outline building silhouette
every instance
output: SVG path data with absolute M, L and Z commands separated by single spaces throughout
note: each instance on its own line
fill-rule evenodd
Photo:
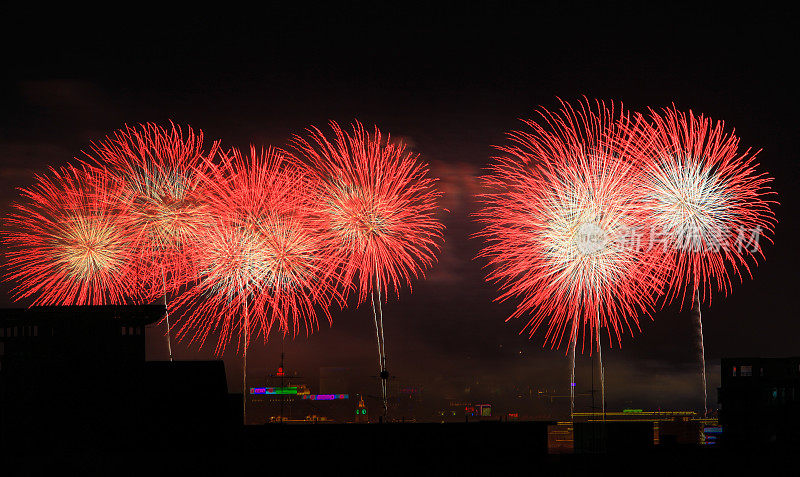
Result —
M 188 444 L 213 439 L 235 423 L 237 416 L 232 413 L 223 363 L 219 361 L 145 362 L 145 327 L 159 321 L 164 315 L 164 305 L 141 306 L 92 306 L 40 307 L 0 310 L 0 437 L 4 446 L 46 446 L 50 447 L 95 446 L 114 448 L 144 442 L 150 445 L 175 442 Z
M 721 368 L 722 375 L 719 396 L 720 409 L 719 420 L 722 430 L 721 443 L 728 447 L 793 446 L 800 443 L 800 357 L 782 358 L 723 358 Z

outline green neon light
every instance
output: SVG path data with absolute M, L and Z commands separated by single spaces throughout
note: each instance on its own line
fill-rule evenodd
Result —
M 295 395 L 299 392 L 298 391 L 297 387 L 276 387 L 275 390 L 275 394 L 284 395 Z

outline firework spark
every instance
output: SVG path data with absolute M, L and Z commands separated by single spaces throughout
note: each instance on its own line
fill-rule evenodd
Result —
M 33 305 L 80 305 L 121 304 L 137 298 L 139 291 L 136 267 L 134 234 L 127 217 L 112 199 L 119 194 L 102 169 L 68 167 L 57 170 L 52 168 L 49 175 L 37 175 L 35 185 L 20 190 L 24 200 L 13 205 L 15 210 L 6 221 L 12 230 L 4 232 L 3 242 L 7 248 L 7 278 L 18 283 L 12 292 L 16 300 L 34 298 Z
M 768 188 L 772 178 L 757 170 L 756 153 L 739 150 L 739 138 L 732 132 L 725 131 L 723 122 L 690 113 L 679 112 L 674 106 L 660 114 L 651 110 L 652 124 L 641 118 L 632 130 L 639 139 L 636 154 L 640 157 L 641 170 L 634 189 L 652 219 L 651 242 L 659 242 L 657 259 L 671 266 L 673 271 L 667 285 L 666 302 L 678 298 L 682 308 L 687 294 L 691 293 L 698 327 L 698 339 L 705 410 L 707 406 L 707 392 L 701 302 L 711 300 L 712 288 L 727 294 L 731 288 L 730 274 L 742 279 L 742 270 L 751 277 L 751 264 L 757 264 L 757 255 L 764 256 L 758 239 L 770 240 L 776 219 L 770 208 L 772 191 Z
M 700 289 L 703 301 L 710 300 L 713 287 L 727 295 L 731 288 L 730 274 L 742 278 L 742 271 L 751 276 L 749 261 L 762 253 L 758 238 L 770 239 L 776 219 L 770 208 L 770 176 L 757 171 L 756 154 L 748 150 L 740 152 L 738 136 L 724 131 L 724 123 L 671 108 L 660 114 L 651 111 L 652 125 L 642 121 L 639 127 L 639 152 L 642 166 L 635 189 L 644 205 L 650 212 L 655 229 L 652 234 L 660 244 L 660 248 L 675 270 L 669 282 L 668 300 L 690 293 Z
M 174 292 L 195 276 L 189 253 L 203 225 L 209 221 L 210 209 L 205 199 L 206 193 L 199 179 L 209 161 L 204 160 L 216 154 L 218 143 L 213 143 L 209 151 L 205 150 L 202 130 L 196 133 L 190 128 L 183 130 L 172 123 L 169 129 L 148 123 L 137 128 L 129 127 L 115 132 L 104 140 L 92 144 L 92 152 L 87 154 L 89 162 L 105 168 L 119 184 L 120 197 L 115 199 L 126 205 L 128 214 L 137 231 L 139 260 L 143 270 L 151 272 L 146 277 L 152 298 Z
M 617 118 L 613 109 L 599 102 L 595 111 L 588 102 L 577 108 L 563 102 L 560 112 L 540 111 L 543 121 L 526 120 L 529 131 L 517 131 L 509 134 L 511 145 L 499 147 L 504 156 L 495 158 L 484 181 L 488 191 L 480 196 L 483 207 L 476 215 L 485 228 L 479 234 L 488 243 L 479 255 L 488 258 L 491 269 L 487 279 L 500 285 L 499 301 L 515 298 L 521 299 L 510 319 L 532 315 L 523 329 L 532 337 L 540 326 L 546 323 L 545 342 L 557 349 L 566 335 L 568 344 L 576 340 L 579 332 L 584 331 L 584 347 L 589 336 L 599 345 L 600 328 L 608 329 L 610 346 L 615 339 L 620 345 L 623 333 L 639 329 L 638 315 L 653 310 L 654 297 L 660 290 L 662 270 L 643 255 L 642 249 L 630 243 L 633 233 L 650 223 L 631 190 L 634 164 L 628 160 L 628 140 L 618 122 L 628 120 L 622 111 Z
M 281 333 L 296 335 L 302 326 L 309 334 L 318 327 L 316 308 L 321 308 L 329 323 L 331 319 L 328 308 L 333 301 L 342 302 L 335 272 L 338 265 L 329 233 L 315 228 L 311 219 L 314 203 L 309 192 L 316 189 L 312 178 L 302 166 L 275 150 L 257 151 L 252 147 L 248 158 L 236 150 L 222 156 L 221 164 L 212 164 L 208 173 L 203 175 L 209 194 L 208 201 L 213 211 L 213 219 L 203 233 L 193 255 L 198 267 L 199 277 L 198 284 L 181 296 L 180 304 L 191 309 L 178 334 L 202 345 L 212 333 L 220 333 L 216 352 L 222 352 L 229 341 L 236 337 L 239 349 L 245 349 L 252 337 L 266 338 L 276 323 Z
M 615 339 L 620 344 L 624 333 L 639 329 L 638 316 L 653 310 L 655 295 L 660 291 L 663 269 L 636 244 L 636 230 L 647 226 L 649 219 L 631 191 L 635 163 L 630 160 L 631 136 L 627 132 L 628 115 L 598 102 L 594 107 L 587 101 L 576 108 L 563 102 L 559 112 L 540 110 L 541 121 L 526 120 L 528 130 L 509 133 L 510 145 L 498 147 L 504 156 L 495 158 L 484 181 L 488 191 L 479 197 L 483 205 L 476 215 L 485 228 L 478 234 L 488 242 L 479 255 L 488 259 L 491 270 L 486 278 L 500 286 L 499 301 L 515 298 L 521 299 L 509 320 L 526 315 L 532 316 L 520 332 L 527 331 L 531 338 L 546 321 L 545 343 L 556 349 L 566 340 L 572 368 L 570 382 L 571 414 L 574 410 L 575 374 L 575 355 L 579 334 L 583 336 L 582 349 L 596 350 L 599 358 L 602 409 L 605 410 L 605 392 L 601 345 L 601 330 L 606 328 L 611 347 Z
M 320 178 L 319 207 L 324 227 L 331 230 L 338 237 L 339 247 L 345 258 L 346 267 L 344 279 L 357 281 L 359 303 L 366 300 L 379 282 L 382 293 L 392 289 L 396 295 L 402 285 L 411 286 L 411 279 L 419 276 L 435 262 L 443 227 L 435 216 L 440 193 L 435 189 L 435 180 L 427 176 L 428 166 L 401 143 L 392 142 L 389 136 L 383 136 L 377 128 L 370 134 L 358 121 L 354 124 L 351 133 L 344 132 L 336 122 L 330 122 L 334 135 L 331 141 L 317 128 L 308 128 L 308 139 L 296 135 L 293 143 L 300 156 L 308 160 Z
M 405 144 L 393 142 L 376 128 L 371 134 L 358 122 L 353 123 L 352 132 L 345 132 L 336 122 L 330 122 L 334 138 L 328 139 L 318 128 L 307 129 L 307 138 L 295 136 L 293 144 L 299 155 L 312 165 L 319 177 L 318 204 L 321 226 L 335 235 L 344 266 L 343 279 L 345 283 L 355 282 L 359 304 L 371 296 L 378 346 L 379 364 L 385 414 L 388 408 L 386 393 L 388 375 L 383 334 L 382 297 L 391 290 L 398 296 L 400 287 L 408 285 L 434 263 L 444 227 L 435 217 L 439 193 L 435 187 L 435 180 L 428 177 L 428 166 L 414 154 L 406 150 Z
M 208 154 L 204 151 L 202 130 L 197 134 L 189 127 L 185 133 L 173 124 L 169 130 L 153 124 L 145 124 L 137 128 L 127 127 L 92 145 L 92 151 L 86 159 L 91 163 L 98 164 L 109 172 L 118 185 L 119 196 L 112 199 L 125 205 L 126 212 L 136 230 L 138 262 L 148 300 L 163 296 L 166 312 L 164 317 L 169 359 L 173 359 L 169 313 L 168 294 L 176 292 L 196 276 L 189 252 L 196 241 L 201 225 L 206 223 L 209 210 L 199 183 L 197 171 L 206 163 L 205 158 L 216 154 L 218 143 L 213 144 Z

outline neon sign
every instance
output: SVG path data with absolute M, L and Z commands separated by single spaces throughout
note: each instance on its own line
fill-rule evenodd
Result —
M 298 388 L 293 386 L 291 387 L 272 387 L 250 388 L 250 395 L 298 395 Z
M 316 400 L 320 401 L 325 400 L 334 400 L 349 399 L 349 394 L 319 394 L 315 395 L 310 393 L 309 395 L 303 395 L 301 399 L 308 400 Z

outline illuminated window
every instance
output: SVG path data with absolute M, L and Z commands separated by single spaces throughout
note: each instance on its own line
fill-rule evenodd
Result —
M 122 327 L 121 329 L 121 333 L 124 337 L 125 336 L 127 331 L 127 327 Z
M 732 369 L 732 374 L 730 375 L 734 376 L 737 376 L 737 366 L 733 366 Z
M 752 366 L 742 366 L 741 369 L 741 376 L 752 376 Z

